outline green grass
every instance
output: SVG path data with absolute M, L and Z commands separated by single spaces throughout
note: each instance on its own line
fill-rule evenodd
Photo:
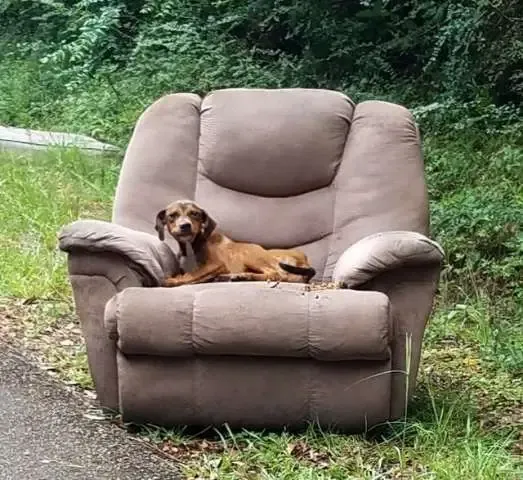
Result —
M 487 278 L 479 281 L 471 272 L 467 281 L 442 280 L 435 313 L 427 331 L 418 388 L 409 408 L 408 418 L 394 424 L 373 429 L 365 435 L 347 436 L 328 433 L 312 428 L 302 434 L 231 431 L 224 429 L 194 436 L 182 431 L 168 431 L 152 427 L 138 429 L 137 433 L 168 455 L 180 461 L 187 478 L 309 480 L 332 479 L 515 479 L 523 476 L 522 466 L 514 454 L 517 442 L 517 426 L 523 419 L 523 384 L 521 373 L 523 344 L 522 307 L 516 292 L 501 285 L 495 295 Z M 78 218 L 109 219 L 119 167 L 118 159 L 86 157 L 72 150 L 57 150 L 35 155 L 0 153 L 0 322 L 14 333 L 12 337 L 41 356 L 63 380 L 90 388 L 85 351 L 75 319 L 66 272 L 66 256 L 56 249 L 56 235 L 61 226 Z M 438 157 L 437 146 L 432 146 L 427 156 Z M 442 192 L 441 199 L 447 200 L 456 193 Z M 457 143 L 447 148 L 467 150 Z
M 445 247 L 449 262 L 442 279 L 434 314 L 427 330 L 418 385 L 406 419 L 358 436 L 335 435 L 312 428 L 302 434 L 232 431 L 225 429 L 194 436 L 185 431 L 168 431 L 152 427 L 134 431 L 166 454 L 180 461 L 188 479 L 285 479 L 453 479 L 488 480 L 523 478 L 522 464 L 523 436 L 517 434 L 523 424 L 523 230 L 523 127 L 516 114 L 502 107 L 442 102 L 438 110 L 418 115 L 424 133 L 425 156 L 434 234 Z M 57 150 L 32 155 L 0 153 L 0 336 L 17 343 L 64 381 L 92 389 L 83 342 L 74 311 L 66 269 L 66 255 L 58 251 L 56 233 L 65 224 L 80 217 L 109 219 L 119 167 L 118 159 L 86 157 L 72 150 Z M 155 76 L 128 70 L 90 76 L 74 88 L 68 88 L 63 73 L 41 65 L 37 51 L 32 59 L 0 40 L 0 124 L 83 133 L 124 146 L 143 107 L 165 92 L 205 90 L 219 86 L 269 86 L 303 84 L 297 72 L 278 74 L 276 59 L 261 68 L 243 55 L 224 55 L 221 46 L 201 52 L 179 51 L 176 37 L 168 47 L 174 55 L 158 57 L 158 66 L 147 54 L 143 65 L 156 70 Z M 388 85 L 385 100 L 398 101 L 402 93 Z M 346 92 L 357 101 L 377 96 L 359 94 L 354 90 Z
M 69 287 L 65 271 L 64 255 L 56 249 L 57 233 L 61 226 L 82 216 L 94 218 L 109 219 L 112 198 L 118 171 L 117 161 L 109 158 L 89 158 L 74 150 L 56 150 L 29 156 L 21 154 L 5 153 L 0 156 L 0 245 L 0 295 L 13 295 L 21 297 L 59 297 L 64 298 L 69 296 Z

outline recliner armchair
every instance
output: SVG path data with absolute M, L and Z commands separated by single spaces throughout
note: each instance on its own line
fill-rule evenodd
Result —
M 116 193 L 112 222 L 79 220 L 65 227 L 59 235 L 60 248 L 68 253 L 69 274 L 87 348 L 90 369 L 101 406 L 121 411 L 124 420 L 169 425 L 216 425 L 227 423 L 232 427 L 302 427 L 311 422 L 355 432 L 402 415 L 415 385 L 425 325 L 429 317 L 443 259 L 443 249 L 429 238 L 429 218 L 419 134 L 410 112 L 399 105 L 378 101 L 355 103 L 339 92 L 314 89 L 227 89 L 214 91 L 203 98 L 192 94 L 168 94 L 149 106 L 139 119 L 125 156 Z M 303 284 L 267 284 L 263 282 L 209 283 L 171 288 L 158 287 L 163 277 L 178 272 L 175 241 L 162 242 L 154 235 L 154 215 L 169 202 L 183 198 L 195 199 L 218 221 L 218 228 L 234 240 L 254 242 L 267 247 L 295 247 L 304 250 L 317 272 L 315 279 L 343 282 L 347 289 L 312 290 Z

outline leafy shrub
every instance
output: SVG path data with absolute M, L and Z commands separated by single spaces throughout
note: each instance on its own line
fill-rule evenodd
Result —
M 480 276 L 484 276 L 486 281 L 502 281 L 508 285 L 521 286 L 523 267 L 523 232 L 520 224 L 523 217 L 523 204 L 520 193 L 514 192 L 502 184 L 499 189 L 487 189 L 483 187 L 470 188 L 450 195 L 432 206 L 433 228 L 437 237 L 444 245 L 449 263 L 455 276 L 467 271 L 473 271 Z
M 433 231 L 446 250 L 449 265 L 448 272 L 453 279 L 458 280 L 464 275 L 475 271 L 475 278 L 499 291 L 508 288 L 523 300 L 523 247 L 523 147 L 513 142 L 519 138 L 508 135 L 489 138 L 488 134 L 478 138 L 473 135 L 459 139 L 444 141 L 433 139 L 427 142 L 426 151 L 428 181 L 432 203 L 431 208 Z
M 498 106 L 483 98 L 467 102 L 461 102 L 454 99 L 445 100 L 415 107 L 412 111 L 423 133 L 435 134 L 439 135 L 444 134 L 470 135 L 472 133 L 493 134 L 508 133 L 508 129 L 513 129 L 515 134 L 518 127 L 517 123 L 521 121 L 523 112 L 521 108 L 510 104 Z
M 523 93 L 521 70 L 523 31 L 520 27 L 523 9 L 517 0 L 455 0 L 327 2 L 306 2 L 302 0 L 211 0 L 203 3 L 186 0 L 4 0 L 0 5 L 0 44 L 4 56 L 0 60 L 0 121 L 20 126 L 50 128 L 80 132 L 125 145 L 136 119 L 145 106 L 164 93 L 175 91 L 207 92 L 211 89 L 238 86 L 265 87 L 316 87 L 342 89 L 356 101 L 375 98 L 417 105 L 414 111 L 425 137 L 428 176 L 434 231 L 449 253 L 449 277 L 455 280 L 469 268 L 496 287 L 523 295 L 517 286 L 522 265 L 522 145 L 520 100 Z
M 4 0 L 0 6 L 0 27 L 5 37 L 46 44 L 42 60 L 54 67 L 64 82 L 74 88 L 101 70 L 125 69 L 129 72 L 152 68 L 158 72 L 170 65 L 182 65 L 181 79 L 190 72 L 189 60 L 196 66 L 195 71 L 203 77 L 201 65 L 205 65 L 205 72 L 214 72 L 207 85 L 227 84 L 232 79 L 250 84 L 257 78 L 257 85 L 299 85 L 371 92 L 393 89 L 400 101 L 433 104 L 435 97 L 444 101 L 455 99 L 461 103 L 471 101 L 479 95 L 498 104 L 520 104 L 523 97 L 523 30 L 521 26 L 523 8 L 518 0 L 443 0 L 403 1 L 361 0 L 357 2 L 307 2 L 303 0 L 258 0 L 251 2 L 235 0 L 210 0 L 206 2 L 192 2 L 188 0 Z

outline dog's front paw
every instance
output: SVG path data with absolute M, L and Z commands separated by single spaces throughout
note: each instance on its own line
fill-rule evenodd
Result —
M 179 286 L 183 284 L 183 280 L 181 278 L 175 277 L 168 277 L 163 280 L 161 284 L 162 287 L 174 287 Z

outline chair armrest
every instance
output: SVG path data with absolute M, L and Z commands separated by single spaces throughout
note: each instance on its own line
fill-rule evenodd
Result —
M 63 251 L 70 253 L 78 252 L 113 253 L 123 256 L 130 261 L 132 267 L 136 268 L 150 279 L 153 285 L 161 285 L 163 278 L 179 271 L 179 265 L 175 254 L 166 243 L 162 242 L 154 236 L 147 233 L 134 230 L 109 222 L 94 220 L 79 220 L 64 227 L 59 234 L 59 248 Z
M 382 273 L 404 267 L 441 264 L 444 257 L 444 252 L 441 246 L 436 242 L 419 233 L 410 231 L 388 231 L 367 236 L 352 245 L 341 255 L 336 264 L 333 275 L 333 281 L 340 282 L 346 287 L 353 288 L 367 283 Z
M 355 288 L 384 293 L 389 297 L 393 326 L 392 353 L 392 373 L 391 418 L 395 419 L 404 414 L 407 399 L 414 391 L 421 353 L 423 334 L 432 307 L 444 255 L 443 250 L 439 244 L 416 232 L 408 231 L 389 231 L 368 236 L 355 243 L 340 256 L 334 271 L 334 280 L 341 282 L 350 288 Z

